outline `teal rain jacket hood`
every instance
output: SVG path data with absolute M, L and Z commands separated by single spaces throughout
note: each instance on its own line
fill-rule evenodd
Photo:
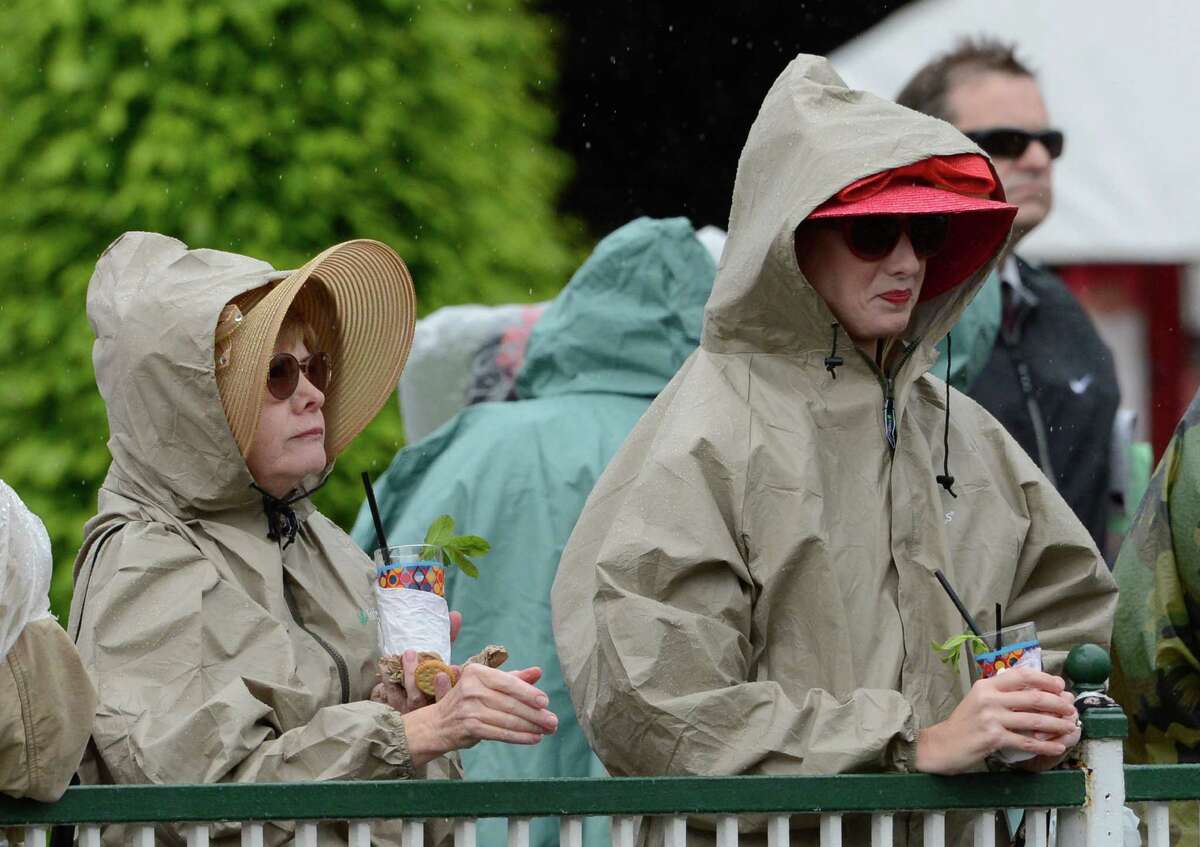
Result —
M 447 599 L 465 620 L 453 652 L 459 661 L 491 642 L 507 646 L 514 666 L 540 665 L 546 673 L 541 683 L 560 722 L 558 732 L 531 748 L 484 743 L 462 753 L 467 778 L 505 778 L 604 775 L 578 727 L 554 652 L 548 596 L 561 552 L 596 478 L 657 393 L 662 390 L 699 341 L 703 307 L 716 271 L 712 260 L 685 219 L 655 220 L 642 218 L 607 236 L 535 325 L 518 382 L 520 401 L 471 405 L 429 436 L 400 452 L 375 487 L 390 544 L 419 542 L 433 518 L 450 513 L 461 531 L 483 535 L 492 543 L 492 552 L 479 561 L 481 576 L 475 581 L 453 569 L 447 576 Z M 372 522 L 364 508 L 352 535 L 368 551 L 377 544 Z M 555 821 L 535 820 L 532 828 L 533 844 L 557 844 Z M 480 843 L 504 842 L 503 822 L 480 821 Z M 607 843 L 600 821 L 587 822 L 588 843 Z

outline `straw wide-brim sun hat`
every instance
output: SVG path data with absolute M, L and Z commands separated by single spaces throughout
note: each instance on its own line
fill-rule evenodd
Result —
M 267 391 L 267 374 L 279 331 L 289 310 L 295 305 L 316 337 L 316 347 L 332 357 L 332 378 L 326 394 L 323 409 L 326 430 L 325 449 L 330 462 L 370 423 L 395 389 L 412 345 L 415 321 L 416 301 L 411 275 L 401 257 L 387 245 L 373 240 L 360 239 L 337 244 L 320 253 L 297 270 L 280 274 L 281 279 L 234 298 L 233 326 L 217 328 L 217 384 L 227 419 L 243 457 L 252 445 Z

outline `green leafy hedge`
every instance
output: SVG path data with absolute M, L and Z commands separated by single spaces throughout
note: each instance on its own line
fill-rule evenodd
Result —
M 395 247 L 410 264 L 425 311 L 445 303 L 535 300 L 555 293 L 578 260 L 579 229 L 556 215 L 555 200 L 569 175 L 570 162 L 550 145 L 556 121 L 548 98 L 555 76 L 552 22 L 513 0 L 420 3 L 409 0 L 57 0 L 8 0 L 0 17 L 0 435 L 0 473 L 47 523 L 56 551 L 55 609 L 62 617 L 71 592 L 69 567 L 108 464 L 106 420 L 92 372 L 84 293 L 96 257 L 115 236 L 130 228 L 166 232 L 191 244 L 252 254 L 283 268 L 297 265 L 329 244 L 352 237 L 375 237 Z M 362 499 L 358 471 L 381 472 L 401 443 L 399 413 L 392 403 L 342 458 L 334 478 L 318 496 L 322 511 L 347 526 Z

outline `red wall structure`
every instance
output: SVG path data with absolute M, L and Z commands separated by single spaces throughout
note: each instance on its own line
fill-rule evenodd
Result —
M 1057 270 L 1084 306 L 1100 301 L 1138 310 L 1144 315 L 1147 329 L 1146 348 L 1148 352 L 1147 378 L 1150 407 L 1149 431 L 1156 461 L 1165 448 L 1191 396 L 1188 364 L 1190 341 L 1181 319 L 1181 295 L 1185 269 L 1178 265 L 1152 264 L 1061 265 Z

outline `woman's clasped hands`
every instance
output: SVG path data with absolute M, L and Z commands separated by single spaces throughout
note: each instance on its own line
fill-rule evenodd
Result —
M 1016 668 L 987 679 L 978 680 L 946 720 L 921 730 L 916 749 L 916 771 L 943 774 L 959 773 L 978 767 L 987 756 L 1004 749 L 1016 749 L 1035 755 L 1017 766 L 1027 770 L 1044 770 L 1056 765 L 1079 740 L 1081 732 L 1073 698 L 1061 678 L 1030 668 Z
M 396 695 L 397 686 L 391 688 L 387 702 L 403 714 L 410 755 L 417 766 L 452 751 L 471 747 L 484 740 L 527 745 L 537 744 L 543 736 L 555 733 L 559 719 L 548 709 L 549 697 L 535 686 L 543 674 L 537 666 L 509 672 L 477 663 L 454 667 L 459 679 L 453 686 L 447 673 L 439 673 L 435 679 L 435 697 L 430 698 L 417 688 L 414 676 L 419 657 L 413 650 L 403 654 L 404 681 L 403 700 Z M 452 638 L 461 624 L 461 615 L 451 612 Z

